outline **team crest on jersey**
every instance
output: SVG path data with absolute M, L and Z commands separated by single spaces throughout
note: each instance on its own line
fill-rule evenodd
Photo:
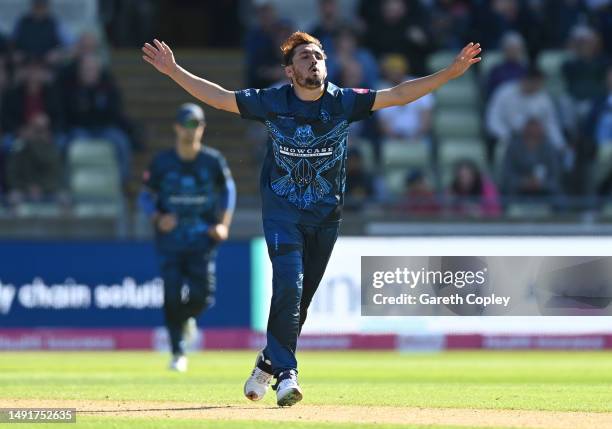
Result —
M 302 147 L 308 146 L 315 140 L 315 136 L 311 126 L 309 125 L 305 125 L 297 127 L 294 137 L 294 143 Z
M 320 115 L 320 120 L 324 123 L 325 123 L 329 122 L 330 118 L 331 118 L 329 112 L 325 111 L 326 110 L 321 110 Z
M 272 122 L 266 121 L 273 147 L 274 158 L 277 165 L 285 174 L 271 182 L 271 189 L 278 195 L 284 197 L 301 209 L 307 208 L 320 200 L 333 189 L 332 184 L 322 175 L 329 170 L 344 156 L 346 139 L 348 135 L 348 121 L 342 121 L 326 134 L 316 137 L 310 125 L 304 125 L 297 128 L 293 137 L 284 135 Z

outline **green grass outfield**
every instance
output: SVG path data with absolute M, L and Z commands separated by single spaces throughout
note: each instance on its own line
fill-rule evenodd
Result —
M 300 380 L 305 397 L 301 404 L 422 407 L 607 412 L 612 412 L 612 353 L 608 352 L 460 352 L 404 354 L 392 352 L 300 352 Z M 252 366 L 255 352 L 204 352 L 190 355 L 190 368 L 187 374 L 172 373 L 166 370 L 168 355 L 156 352 L 0 352 L 0 401 L 10 399 L 27 399 L 135 401 L 194 402 L 214 405 L 244 405 L 249 403 L 242 395 L 242 385 Z M 397 425 L 380 425 L 307 422 L 256 422 L 188 420 L 141 417 L 88 416 L 78 416 L 78 425 L 38 424 L 34 428 L 121 428 L 136 427 L 159 428 L 281 428 L 338 428 L 401 427 Z M 264 399 L 262 406 L 274 406 L 274 391 Z M 403 426 L 415 428 L 440 428 L 449 426 Z

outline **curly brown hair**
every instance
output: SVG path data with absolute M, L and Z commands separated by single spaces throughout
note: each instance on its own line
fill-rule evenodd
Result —
M 322 52 L 323 50 L 322 43 L 318 39 L 311 35 L 305 32 L 297 31 L 292 34 L 284 41 L 280 47 L 282 53 L 283 59 L 283 65 L 287 66 L 292 64 L 293 55 L 296 48 L 299 46 L 306 44 L 313 44 L 320 48 Z

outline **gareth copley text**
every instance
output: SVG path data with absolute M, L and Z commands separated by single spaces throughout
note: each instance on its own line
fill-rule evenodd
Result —
M 487 281 L 487 268 L 478 271 L 462 270 L 428 270 L 424 268 L 413 270 L 406 268 L 397 268 L 391 271 L 375 271 L 372 275 L 372 288 L 381 289 L 387 286 L 386 290 L 390 291 L 388 286 L 394 286 L 404 290 L 407 286 L 410 290 L 421 287 L 428 287 L 428 292 L 437 288 L 452 287 L 457 288 L 457 292 L 442 296 L 437 296 L 431 293 L 425 293 L 421 290 L 418 294 L 401 293 L 388 296 L 383 293 L 375 293 L 372 297 L 372 303 L 377 305 L 474 305 L 486 307 L 492 305 L 499 305 L 507 308 L 510 303 L 510 297 L 493 294 L 482 297 L 479 293 L 461 291 L 465 287 L 483 286 Z

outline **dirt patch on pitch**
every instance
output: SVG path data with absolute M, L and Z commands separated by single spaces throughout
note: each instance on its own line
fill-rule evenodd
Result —
M 55 400 L 34 400 L 0 399 L 0 408 L 23 407 L 53 408 L 57 407 L 77 409 L 77 416 L 106 416 L 113 417 L 195 419 L 222 420 L 327 422 L 346 423 L 372 423 L 430 425 L 448 425 L 472 427 L 491 427 L 545 429 L 573 429 L 612 428 L 612 413 L 565 412 L 512 410 L 411 408 L 372 406 L 343 406 L 299 404 L 291 408 L 279 408 L 264 404 L 224 405 L 211 405 L 196 403 L 125 401 Z

